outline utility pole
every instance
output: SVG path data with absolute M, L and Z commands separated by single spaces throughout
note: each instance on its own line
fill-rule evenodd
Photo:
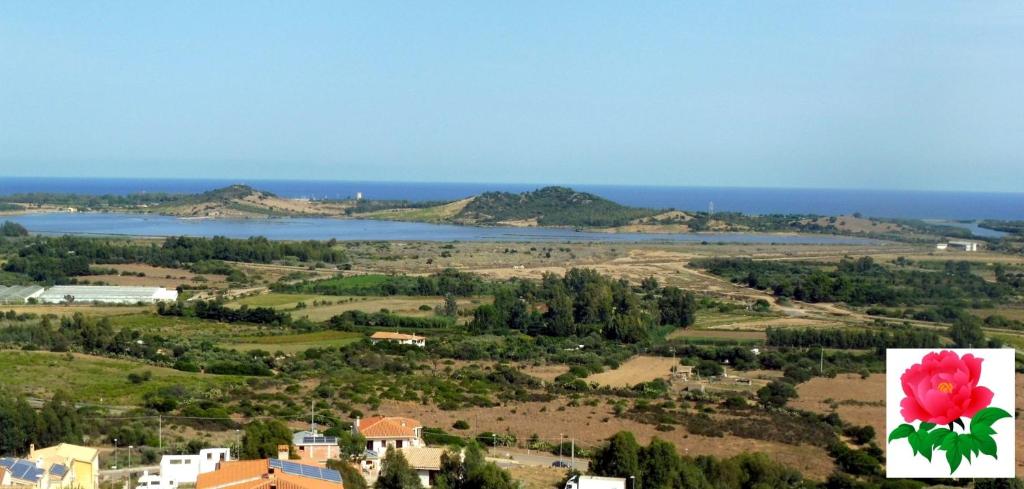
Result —
M 310 429 L 313 435 L 317 434 L 316 433 L 315 426 L 315 400 L 311 400 L 311 422 Z
M 564 435 L 560 432 L 559 441 L 559 462 L 562 462 L 562 448 Z
M 575 441 L 574 437 L 572 437 L 571 446 L 571 457 L 570 468 L 575 468 Z
M 114 459 L 115 457 L 114 465 L 114 469 L 118 468 L 118 453 L 117 446 L 118 442 L 117 438 L 113 438 L 114 444 Z
M 163 450 L 162 447 L 162 415 L 159 415 L 158 418 L 159 425 L 158 430 L 158 434 L 159 450 L 162 455 Z
M 821 346 L 820 353 L 820 354 L 819 374 L 823 374 L 823 356 L 824 350 Z
M 131 459 L 131 453 L 133 446 L 129 444 L 128 451 L 128 468 L 127 477 L 128 483 L 126 489 L 132 489 L 131 485 L 132 481 L 131 466 L 132 468 Z

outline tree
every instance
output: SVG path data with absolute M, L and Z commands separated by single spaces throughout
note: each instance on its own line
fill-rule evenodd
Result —
M 627 477 L 635 476 L 639 478 L 641 474 L 640 465 L 640 446 L 631 432 L 621 431 L 612 436 L 605 445 L 599 448 L 594 455 L 591 464 L 591 471 L 596 475 L 615 477 Z
M 281 422 L 276 420 L 261 421 L 257 420 L 250 423 L 245 427 L 245 433 L 242 440 L 241 459 L 248 459 L 276 458 L 278 453 L 278 445 L 290 445 L 292 436 L 291 430 Z
M 661 313 L 661 324 L 666 325 L 673 325 L 681 327 L 687 327 L 694 324 L 697 305 L 693 295 L 682 290 L 676 287 L 667 287 L 663 289 L 662 294 L 658 301 L 659 309 Z
M 375 489 L 422 489 L 419 477 L 409 464 L 402 452 L 394 448 L 389 448 L 383 460 L 380 474 L 375 485 Z
M 444 298 L 444 303 L 439 307 L 438 312 L 439 315 L 451 317 L 456 317 L 458 314 L 458 306 L 455 297 L 451 294 L 446 294 Z
M 962 315 L 955 320 L 950 329 L 950 335 L 956 347 L 961 348 L 982 347 L 986 346 L 984 334 L 981 327 L 980 320 L 970 316 Z
M 762 404 L 768 407 L 783 407 L 789 400 L 797 397 L 797 392 L 793 385 L 787 382 L 781 381 L 774 381 L 757 391 L 757 395 Z
M 341 474 L 345 489 L 368 489 L 368 485 L 365 479 L 360 472 L 359 469 L 352 465 L 349 461 L 332 459 L 327 461 L 326 466 L 331 469 L 338 470 Z

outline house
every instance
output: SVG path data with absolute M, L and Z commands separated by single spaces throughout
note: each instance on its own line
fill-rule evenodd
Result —
M 420 347 L 424 347 L 425 345 L 426 338 L 421 336 L 400 333 L 380 332 L 374 332 L 370 338 L 372 343 L 376 344 L 381 341 L 386 341 L 406 345 L 414 345 Z
M 0 458 L 0 486 L 4 487 L 49 489 L 49 480 L 46 476 L 46 470 L 41 467 L 37 463 L 30 460 L 14 458 Z
M 199 475 L 194 489 L 344 489 L 341 475 L 338 471 L 313 465 L 278 459 L 227 461 L 219 463 L 216 470 Z
M 302 431 L 298 432 L 293 435 L 292 443 L 296 448 L 297 453 L 301 461 L 321 464 L 325 464 L 327 460 L 334 458 L 339 458 L 340 450 L 337 437 L 326 436 L 314 430 L 310 431 Z
M 160 477 L 163 482 L 173 485 L 164 487 L 175 487 L 180 483 L 195 484 L 200 474 L 214 471 L 219 463 L 232 460 L 229 448 L 212 448 L 200 450 L 197 455 L 163 455 L 160 462 Z
M 936 249 L 939 250 L 947 250 L 948 246 L 948 243 L 937 243 L 936 245 Z
M 43 465 L 48 471 L 53 469 L 53 465 L 63 465 L 69 473 L 60 478 L 63 487 L 73 486 L 79 489 L 99 489 L 99 453 L 97 449 L 64 443 L 55 446 L 41 449 L 35 449 L 34 445 L 30 445 L 29 460 L 43 460 Z M 50 476 L 55 477 L 56 473 Z M 66 478 L 70 475 L 70 479 Z
M 437 475 L 441 469 L 441 458 L 445 451 L 445 448 L 429 447 L 406 447 L 399 449 L 407 460 L 411 468 L 415 470 L 423 487 L 432 487 L 435 481 Z
M 694 370 L 694 366 L 676 366 L 674 375 L 679 378 L 683 381 L 688 381 L 693 374 Z
M 402 417 L 383 417 L 377 416 L 364 419 L 356 418 L 352 428 L 354 434 L 363 436 L 366 440 L 366 450 L 373 451 L 383 455 L 389 447 L 399 448 L 424 446 L 422 439 L 422 424 L 415 420 Z

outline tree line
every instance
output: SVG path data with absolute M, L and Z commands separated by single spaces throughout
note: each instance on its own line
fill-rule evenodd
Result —
M 891 269 L 876 263 L 870 256 L 857 259 L 843 259 L 836 265 L 800 262 L 758 261 L 745 258 L 717 258 L 695 261 L 694 265 L 734 282 L 762 290 L 770 290 L 774 295 L 809 302 L 842 302 L 852 305 L 910 306 L 932 304 L 960 304 L 986 300 L 1000 301 L 1008 295 L 1009 289 L 1005 284 L 989 282 L 971 272 L 970 262 L 948 262 L 942 270 L 930 271 L 921 270 Z
M 198 300 L 187 303 L 177 302 L 168 304 L 163 302 L 157 303 L 157 314 L 163 316 L 193 317 L 228 323 L 239 323 L 237 322 L 281 326 L 291 324 L 291 316 L 287 313 L 278 311 L 268 307 L 251 307 L 244 305 L 237 308 L 226 307 L 223 303 L 216 301 L 208 301 Z
M 819 347 L 845 349 L 906 348 L 933 348 L 941 346 L 940 336 L 935 332 L 918 328 L 898 327 L 883 330 L 807 328 L 781 328 L 769 327 L 766 331 L 768 345 L 783 347 Z
M 253 263 L 270 263 L 287 259 L 294 259 L 304 262 L 320 262 L 334 264 L 348 263 L 348 257 L 344 250 L 337 249 L 334 241 L 309 241 L 295 242 L 273 241 L 263 237 L 253 237 L 249 239 L 169 237 L 161 244 L 144 244 L 123 240 L 63 236 L 59 237 L 34 237 L 19 242 L 11 257 L 4 263 L 3 270 L 24 275 L 35 281 L 50 283 L 67 283 L 74 277 L 91 275 L 91 264 L 118 264 L 139 263 L 172 268 L 185 268 L 190 264 L 213 260 Z

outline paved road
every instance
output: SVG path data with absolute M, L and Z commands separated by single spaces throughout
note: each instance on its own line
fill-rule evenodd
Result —
M 539 466 L 550 467 L 555 461 L 562 460 L 568 464 L 572 462 L 571 458 L 567 455 L 560 458 L 556 455 L 545 452 L 500 448 L 492 448 L 488 450 L 489 459 L 495 462 L 500 466 L 521 465 Z M 589 462 L 587 459 L 576 457 L 574 467 L 581 472 L 586 472 Z

